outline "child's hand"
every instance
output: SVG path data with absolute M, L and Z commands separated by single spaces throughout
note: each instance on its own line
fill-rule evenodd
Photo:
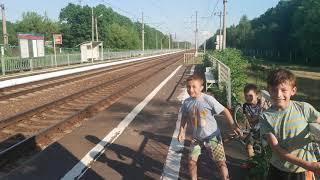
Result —
M 310 163 L 310 169 L 309 170 L 314 172 L 316 175 L 320 175 L 320 162 L 314 162 Z
M 181 144 L 185 139 L 185 134 L 183 133 L 179 133 L 178 136 L 178 140 Z
M 268 133 L 267 136 L 267 141 L 269 139 L 268 143 L 272 146 L 277 146 L 278 145 L 278 141 L 274 134 L 272 133 Z
M 232 127 L 233 130 L 236 135 L 243 136 L 243 132 L 242 131 L 238 126 L 234 124 Z

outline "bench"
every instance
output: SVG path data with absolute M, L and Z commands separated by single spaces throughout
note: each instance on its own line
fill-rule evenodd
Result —
M 206 67 L 205 75 L 205 79 L 206 93 L 208 89 L 213 87 L 213 86 L 216 82 L 216 81 L 213 74 L 212 73 L 210 69 L 212 68 L 210 67 Z

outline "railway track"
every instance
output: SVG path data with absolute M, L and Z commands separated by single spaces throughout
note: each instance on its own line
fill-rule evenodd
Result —
M 112 72 L 117 70 L 127 68 L 130 64 L 130 66 L 134 65 L 138 65 L 142 63 L 146 63 L 146 61 L 146 60 L 143 61 L 139 61 L 128 63 L 122 64 L 107 68 L 104 68 L 93 70 L 86 72 L 82 72 L 49 79 L 18 85 L 12 87 L 8 87 L 0 89 L 0 101 L 4 101 L 15 97 L 20 96 L 50 88 L 77 81 L 82 80 L 86 78 L 90 78 Z M 161 56 L 156 58 L 148 59 L 147 61 L 150 62 L 165 58 L 167 57 L 165 56 Z
M 131 72 L 133 69 L 141 67 L 162 59 L 166 59 L 166 55 L 165 57 L 161 57 L 150 59 L 146 61 L 129 64 L 103 69 L 98 70 L 87 73 L 79 73 L 75 75 L 71 75 L 63 77 L 60 79 L 49 79 L 46 81 L 35 82 L 24 85 L 20 85 L 16 89 L 13 87 L 2 91 L 2 97 L 0 94 L 0 104 L 4 104 L 0 110 L 0 122 L 3 120 L 15 115 L 18 113 L 27 111 L 35 108 L 41 105 L 47 104 L 47 103 L 75 93 L 89 87 L 93 87 L 103 82 L 106 78 L 116 76 L 120 76 Z M 175 57 L 175 55 L 169 57 Z
M 74 93 L 39 106 L 0 121 L 0 168 L 8 162 L 14 161 L 19 158 L 19 152 L 31 151 L 36 148 L 42 148 L 57 140 L 57 134 L 63 134 L 76 124 L 83 120 L 91 117 L 97 112 L 108 107 L 128 92 L 128 89 L 132 89 L 142 83 L 147 79 L 176 63 L 182 59 L 182 54 L 177 55 L 170 56 L 170 60 L 166 57 L 143 63 L 138 63 L 128 67 L 120 67 L 107 72 L 103 71 L 93 72 L 89 75 L 79 77 L 78 75 L 70 77 L 66 77 L 64 80 L 58 79 L 49 82 L 45 82 L 40 85 L 35 85 L 34 88 L 39 90 L 40 87 L 45 88 L 59 87 L 67 84 L 71 82 L 74 83 L 83 79 L 92 80 L 92 76 L 102 81 L 82 89 Z M 31 88 L 26 88 L 20 92 L 31 93 L 35 90 Z

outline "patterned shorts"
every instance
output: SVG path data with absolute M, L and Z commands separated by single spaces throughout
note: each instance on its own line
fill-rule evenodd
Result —
M 192 140 L 190 147 L 190 151 L 189 158 L 192 160 L 197 161 L 199 156 L 201 153 L 201 148 L 203 148 L 208 154 L 212 160 L 216 162 L 219 161 L 225 161 L 226 159 L 224 150 L 221 136 L 219 135 L 220 136 L 215 136 L 210 139 L 206 141 L 204 141 Z

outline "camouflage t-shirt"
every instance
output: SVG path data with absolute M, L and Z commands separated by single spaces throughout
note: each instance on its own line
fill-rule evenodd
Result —
M 213 135 L 219 131 L 218 126 L 217 128 L 217 123 L 214 117 L 214 114 L 219 114 L 223 111 L 225 107 L 218 102 L 215 98 L 209 95 L 202 93 L 200 97 L 196 98 L 188 97 L 184 102 L 181 109 L 182 113 L 182 118 L 184 118 L 188 120 L 193 126 L 193 138 L 197 139 L 198 140 L 202 140 L 208 137 Z

